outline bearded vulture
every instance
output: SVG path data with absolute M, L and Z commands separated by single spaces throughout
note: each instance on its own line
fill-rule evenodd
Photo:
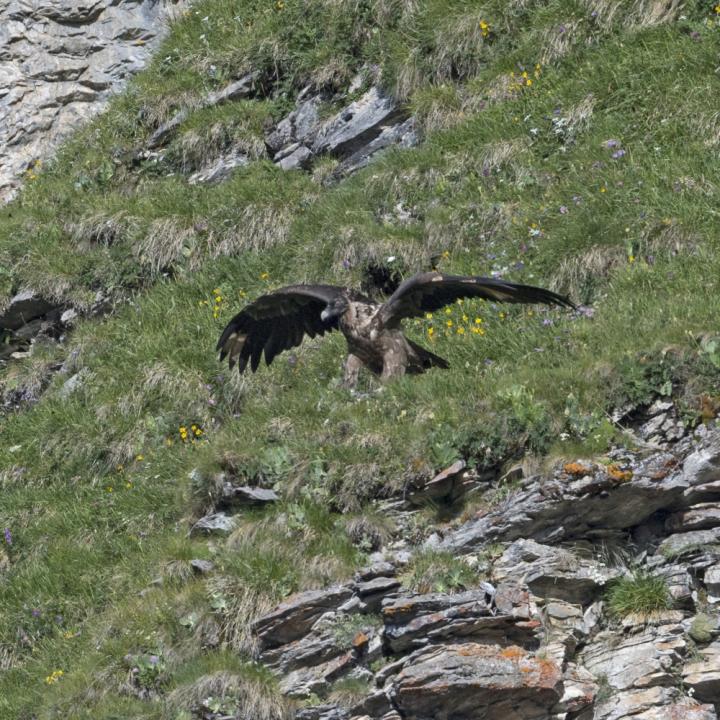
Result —
M 356 385 L 360 368 L 364 366 L 384 380 L 402 376 L 406 373 L 419 374 L 433 367 L 448 369 L 447 361 L 405 337 L 400 326 L 405 318 L 421 317 L 461 298 L 480 298 L 497 302 L 522 303 L 540 303 L 576 308 L 570 300 L 549 290 L 481 276 L 453 276 L 434 271 L 417 274 L 402 282 L 385 303 L 379 303 L 351 289 L 336 286 L 300 284 L 284 287 L 262 296 L 247 306 L 227 324 L 217 344 L 221 362 L 228 356 L 230 369 L 237 364 L 240 374 L 249 366 L 255 373 L 264 354 L 267 365 L 281 352 L 300 345 L 305 335 L 312 337 L 339 329 L 347 339 L 348 353 L 344 368 L 344 385 L 351 388 Z

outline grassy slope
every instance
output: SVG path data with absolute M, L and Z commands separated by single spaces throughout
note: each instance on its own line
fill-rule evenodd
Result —
M 125 300 L 108 318 L 83 321 L 63 348 L 37 347 L 33 356 L 1 371 L 3 387 L 37 383 L 46 366 L 69 355 L 71 371 L 85 371 L 83 388 L 64 399 L 59 391 L 68 375 L 56 375 L 37 406 L 0 418 L 1 525 L 13 534 L 0 556 L 0 717 L 174 718 L 208 690 L 207 678 L 221 669 L 270 713 L 273 682 L 247 661 L 246 619 L 291 591 L 348 575 L 363 555 L 348 539 L 348 528 L 363 512 L 379 533 L 387 530 L 366 503 L 462 455 L 489 466 L 527 447 L 538 452 L 603 451 L 615 432 L 606 419 L 608 409 L 672 388 L 691 420 L 699 392 L 720 393 L 719 360 L 696 337 L 716 330 L 720 311 L 718 223 L 717 31 L 712 3 L 696 2 L 665 19 L 662 1 L 629 3 L 613 14 L 613 3 L 552 0 L 545 2 L 326 2 L 242 3 L 207 0 L 176 25 L 152 67 L 32 180 L 16 203 L 0 210 L 0 279 L 8 293 L 25 285 L 89 308 L 98 289 Z M 432 264 L 456 273 L 500 271 L 511 279 L 554 286 L 595 308 L 593 318 L 474 303 L 414 324 L 412 331 L 453 363 L 451 371 L 402 380 L 358 401 L 337 387 L 343 341 L 337 336 L 303 346 L 293 367 L 282 357 L 271 369 L 240 380 L 219 367 L 211 350 L 221 327 L 246 298 L 299 279 L 359 283 L 365 262 L 392 257 L 407 273 Z M 257 152 L 266 116 L 281 117 L 307 82 L 334 82 L 342 89 L 367 61 L 381 65 L 384 85 L 416 109 L 427 135 L 416 150 L 393 152 L 338 187 L 320 184 L 333 162 L 322 160 L 311 175 L 283 173 L 266 162 L 256 162 L 216 188 L 188 186 L 179 171 L 193 169 L 231 141 Z M 212 503 L 213 476 L 220 468 L 278 485 L 286 498 L 278 512 L 249 515 L 229 543 L 187 539 L 188 524 Z M 130 153 L 178 107 L 227 82 L 233 74 L 256 68 L 282 93 L 193 114 L 173 142 L 166 164 L 129 164 Z M 188 561 L 211 556 L 218 570 L 210 581 L 192 579 Z M 182 443 L 178 429 L 195 423 L 204 430 L 197 443 Z M 128 671 L 152 655 L 162 661 L 131 682 Z M 216 633 L 229 650 L 207 649 Z

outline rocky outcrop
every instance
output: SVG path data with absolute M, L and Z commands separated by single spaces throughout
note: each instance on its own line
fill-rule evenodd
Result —
M 296 109 L 281 121 L 266 137 L 266 143 L 273 162 L 285 170 L 308 167 L 316 156 L 327 155 L 341 159 L 332 176 L 337 179 L 365 166 L 375 154 L 392 145 L 408 147 L 418 143 L 413 120 L 408 117 L 407 111 L 376 87 L 372 87 L 359 99 L 350 103 L 327 120 L 320 118 L 323 105 L 330 104 L 332 99 L 321 94 L 309 97 L 300 96 Z
M 55 148 L 80 124 L 103 109 L 110 94 L 118 89 L 129 76 L 143 67 L 167 25 L 166 20 L 177 4 L 171 0 L 40 0 L 33 2 L 22 0 L 4 0 L 0 5 L 0 204 L 9 201 L 24 180 L 31 180 Z
M 511 717 L 520 720 L 543 720 L 563 696 L 562 671 L 554 662 L 536 657 L 521 648 L 512 646 L 504 649 L 496 646 L 473 643 L 436 646 L 415 654 L 391 684 L 390 695 L 402 718 L 409 720 L 470 720 L 480 717 L 490 720 L 506 720 Z
M 306 703 L 295 717 L 331 720 L 431 720 L 474 718 L 544 720 L 716 720 L 720 702 L 720 615 L 718 611 L 720 544 L 715 542 L 720 525 L 720 427 L 702 429 L 669 452 L 621 453 L 623 459 L 607 465 L 585 461 L 566 463 L 548 477 L 529 478 L 513 499 L 456 529 L 436 528 L 428 547 L 448 547 L 478 572 L 472 586 L 443 592 L 416 593 L 404 586 L 405 565 L 419 549 L 397 542 L 372 556 L 373 562 L 344 584 L 297 594 L 254 623 L 261 661 L 278 675 L 281 691 Z M 673 604 L 672 609 L 629 613 L 621 617 L 608 611 L 611 584 L 632 574 L 628 567 L 662 578 Z M 339 682 L 356 682 L 367 691 L 348 705 L 332 701 L 334 686 Z M 466 470 L 459 464 L 430 480 L 445 498 Z M 624 538 L 626 550 L 620 563 L 603 544 Z

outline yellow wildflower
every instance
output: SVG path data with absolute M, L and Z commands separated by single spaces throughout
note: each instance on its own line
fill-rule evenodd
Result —
M 446 322 L 447 327 L 452 327 L 453 325 L 453 321 L 449 319 Z
M 633 263 L 635 262 L 635 256 L 631 254 L 631 255 L 628 256 L 628 262 L 632 264 Z
M 64 670 L 55 670 L 48 676 L 45 679 L 46 684 L 50 685 L 56 683 L 64 674 Z
M 142 454 L 138 454 L 135 459 L 137 460 L 135 461 L 141 461 L 145 458 L 144 457 Z
M 482 323 L 483 321 L 481 317 L 476 317 L 474 321 L 475 324 L 478 325 Z
M 431 320 L 433 318 L 433 314 L 428 312 L 425 317 L 427 318 L 425 319 Z
M 462 335 L 466 332 L 465 331 L 464 327 L 461 326 L 457 328 L 457 334 Z
M 600 191 L 600 193 L 604 193 L 606 192 L 606 188 L 605 186 L 601 186 Z
M 467 315 L 463 314 L 462 318 L 463 322 L 467 322 L 466 323 L 469 321 L 469 317 Z
M 259 275 L 261 280 L 267 280 L 269 277 L 269 272 L 264 272 Z
M 429 327 L 427 331 L 428 336 L 429 336 L 431 339 L 434 334 L 434 329 L 433 327 Z

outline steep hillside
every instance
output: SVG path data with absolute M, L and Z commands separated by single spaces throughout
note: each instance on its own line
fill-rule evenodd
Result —
M 720 405 L 720 308 L 718 52 L 720 5 L 702 0 L 487 0 L 248 0 L 196 2 L 174 25 L 152 62 L 100 116 L 28 175 L 20 196 L 0 210 L 0 397 L 0 529 L 0 718 L 276 718 L 326 699 L 328 682 L 289 702 L 256 651 L 271 646 L 252 624 L 291 593 L 346 582 L 380 548 L 400 551 L 392 570 L 416 555 L 401 577 L 405 588 L 425 592 L 477 588 L 499 557 L 509 573 L 517 559 L 506 545 L 522 536 L 549 542 L 583 539 L 582 550 L 597 553 L 601 543 L 623 545 L 648 516 L 634 515 L 608 535 L 547 530 L 562 517 L 551 514 L 542 532 L 493 515 L 505 534 L 453 535 L 463 523 L 513 505 L 529 476 L 561 464 L 565 484 L 599 466 L 572 463 L 579 455 L 614 468 L 600 494 L 640 473 L 640 450 L 677 450 L 676 466 L 695 451 L 688 434 L 715 424 Z M 381 386 L 368 376 L 354 395 L 340 387 L 343 338 L 318 339 L 243 378 L 219 365 L 212 349 L 223 326 L 243 304 L 272 288 L 304 280 L 353 285 L 380 294 L 414 271 L 434 267 L 457 274 L 489 274 L 557 289 L 582 306 L 577 312 L 465 302 L 410 324 L 412 336 L 451 361 L 451 368 Z M 452 478 L 467 470 L 472 494 L 424 491 L 431 478 L 453 465 Z M 644 579 L 650 535 L 633 534 L 632 566 Z M 332 689 L 348 705 L 368 688 L 363 675 Z M 620 572 L 605 550 L 609 576 L 576 601 L 585 609 Z M 684 512 L 674 487 L 651 511 Z M 410 647 L 388 642 L 373 671 Z M 365 627 L 351 619 L 340 628 L 344 643 Z M 452 556 L 469 546 L 477 556 L 470 566 Z M 671 605 L 662 588 L 650 611 Z M 197 522 L 216 510 L 214 531 Z M 528 627 L 506 634 L 523 645 Z M 712 487 L 692 502 L 717 501 Z M 705 608 L 696 597 L 683 618 Z M 552 711 L 579 718 L 580 706 Z M 421 717 L 411 700 L 402 717 Z M 543 657 L 533 669 L 544 688 Z M 605 620 L 617 627 L 624 609 Z M 699 527 L 717 526 L 710 512 Z

